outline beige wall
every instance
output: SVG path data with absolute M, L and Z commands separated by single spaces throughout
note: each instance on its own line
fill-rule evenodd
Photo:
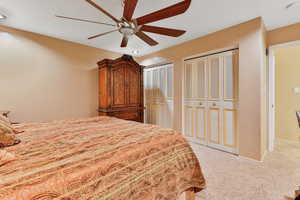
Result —
M 295 94 L 292 89 L 296 87 L 300 88 L 300 50 L 300 45 L 292 46 L 275 49 L 276 77 L 276 127 L 276 138 L 299 141 L 300 137 L 300 131 L 296 117 L 295 112 L 296 110 L 300 110 L 300 94 Z
M 255 159 L 260 160 L 264 151 L 265 145 L 260 144 L 263 142 L 261 137 L 262 125 L 261 127 L 262 119 L 261 111 L 262 107 L 263 69 L 264 71 L 264 47 L 265 45 L 263 23 L 260 17 L 255 19 L 214 33 L 200 38 L 195 39 L 173 47 L 139 58 L 137 59 L 141 62 L 147 61 L 148 64 L 157 57 L 163 58 L 174 63 L 174 128 L 180 132 L 182 129 L 182 92 L 183 58 L 218 49 L 222 49 L 228 47 L 239 47 L 240 51 L 240 70 L 239 91 L 240 95 L 239 120 L 239 149 L 240 155 Z
M 269 31 L 268 30 L 267 37 L 267 42 L 269 46 L 275 45 L 278 44 L 290 42 L 300 40 L 300 23 L 296 23 L 298 24 L 295 24 L 283 27 Z
M 0 110 L 11 110 L 13 120 L 18 121 L 41 121 L 59 119 L 85 117 L 97 115 L 98 99 L 98 76 L 96 62 L 104 58 L 116 58 L 118 54 L 61 40 L 0 26 Z

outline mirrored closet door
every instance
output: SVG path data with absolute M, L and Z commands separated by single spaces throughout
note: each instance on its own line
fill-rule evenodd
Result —
M 187 138 L 193 142 L 198 143 L 232 153 L 238 153 L 237 144 L 238 139 L 237 128 L 238 84 L 238 51 L 234 50 L 199 58 L 192 59 L 185 61 L 184 70 L 184 118 L 183 123 L 184 131 L 183 131 Z
M 173 128 L 173 67 L 172 63 L 167 65 L 159 66 L 160 67 L 149 68 L 144 70 L 144 78 L 145 98 L 144 100 L 146 109 L 145 112 L 145 123 L 154 124 L 158 125 L 165 128 Z

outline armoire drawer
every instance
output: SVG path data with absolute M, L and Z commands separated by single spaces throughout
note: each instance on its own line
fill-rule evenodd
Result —
M 113 116 L 121 119 L 129 120 L 133 120 L 139 118 L 139 113 L 135 112 L 137 113 L 113 113 Z

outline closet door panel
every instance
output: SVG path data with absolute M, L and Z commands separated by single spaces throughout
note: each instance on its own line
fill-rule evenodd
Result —
M 159 98 L 160 94 L 160 82 L 159 69 L 155 69 L 157 70 L 153 70 L 153 77 L 152 81 L 153 85 L 153 98 Z
M 143 74 L 145 74 L 144 77 L 144 84 L 145 94 L 146 100 L 152 97 L 152 87 L 153 89 L 152 82 L 152 71 L 147 71 Z
M 215 56 L 210 58 L 209 59 L 209 99 L 214 100 L 219 100 L 221 96 L 221 86 L 220 88 L 221 80 L 221 59 L 223 58 Z
M 206 97 L 206 63 L 206 59 L 199 59 L 195 61 L 194 66 L 194 85 L 193 83 L 194 89 L 194 97 L 198 99 L 205 99 Z
M 190 106 L 186 106 L 185 109 L 185 119 L 184 128 L 184 132 L 186 136 L 191 136 L 189 137 L 193 136 L 193 118 L 194 120 L 193 112 L 193 108 Z
M 196 136 L 197 138 L 202 140 L 206 140 L 206 111 L 205 107 L 201 106 L 202 107 L 196 107 L 195 110 L 195 128 Z
M 237 100 L 238 82 L 238 52 L 231 52 L 224 55 L 224 100 L 231 101 Z
M 208 125 L 209 137 L 209 141 L 216 144 L 220 144 L 220 108 L 214 108 L 210 107 L 209 109 L 208 116 Z
M 236 147 L 237 145 L 237 110 L 235 109 L 224 109 L 224 145 L 230 147 Z
M 169 98 L 173 98 L 173 67 L 168 67 L 167 70 L 167 97 Z
M 167 96 L 166 92 L 167 88 L 167 77 L 166 68 L 161 68 L 159 71 L 160 80 L 159 97 L 162 98 L 166 98 Z
M 191 99 L 192 97 L 193 89 L 192 80 L 193 72 L 192 67 L 193 69 L 193 64 L 191 62 L 187 62 L 185 66 L 185 98 L 187 99 Z
M 147 109 L 150 113 L 149 112 L 147 123 L 155 124 L 167 128 L 172 128 L 173 112 L 173 65 L 168 65 L 166 66 L 158 67 L 154 68 L 146 69 L 146 78 L 144 79 L 145 85 L 145 90 L 149 90 L 147 91 L 145 96 L 147 104 Z

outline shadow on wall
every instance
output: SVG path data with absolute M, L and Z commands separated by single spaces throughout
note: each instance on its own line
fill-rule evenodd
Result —
M 174 106 L 169 102 L 170 98 L 169 100 L 164 93 L 165 92 L 162 92 L 160 88 L 155 87 L 151 89 L 145 89 L 145 95 L 146 115 L 146 123 L 151 124 L 159 125 L 160 127 L 167 128 L 173 128 L 173 118 L 172 113 L 171 106 Z

